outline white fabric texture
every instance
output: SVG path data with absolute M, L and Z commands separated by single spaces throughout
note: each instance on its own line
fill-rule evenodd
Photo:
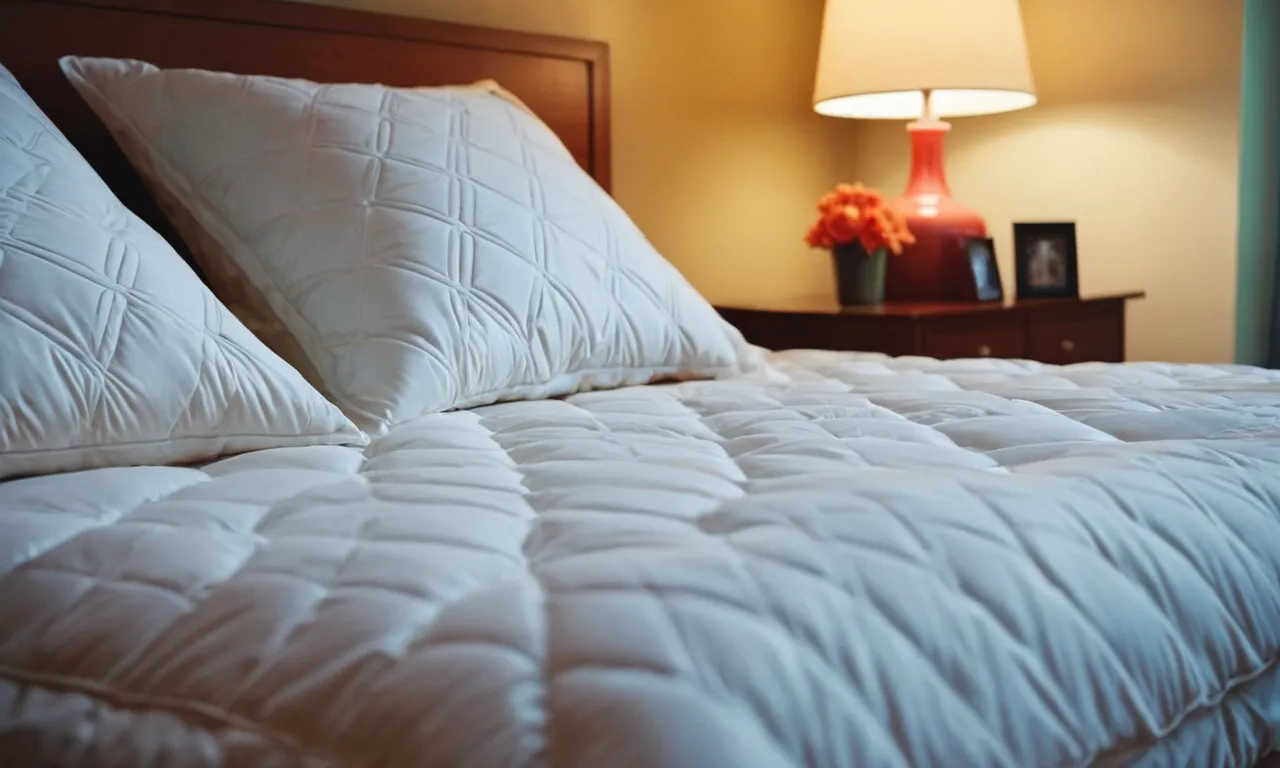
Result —
M 337 85 L 189 70 L 163 70 L 132 60 L 66 58 L 63 69 L 162 198 L 178 209 L 175 222 L 207 272 L 239 271 L 298 342 L 322 388 L 364 428 L 376 434 L 395 422 L 432 412 L 518 398 L 541 398 L 593 388 L 736 373 L 742 337 L 657 253 L 616 203 L 580 168 L 554 133 L 530 112 L 486 87 L 397 89 L 374 85 Z M 294 361 L 277 338 L 266 341 Z
M 360 431 L 296 372 L 253 337 L 217 299 L 160 236 L 125 209 L 82 157 L 5 70 L 0 67 L 0 477 L 119 465 L 189 462 L 252 449 L 330 443 L 366 443 Z
M 1035 364 L 791 352 L 743 379 L 637 387 L 430 415 L 398 426 L 366 449 L 314 447 L 256 452 L 193 469 L 130 467 L 0 484 L 0 713 L 0 763 L 21 765 L 464 766 L 1062 766 L 1066 765 L 1249 766 L 1268 747 L 1280 704 L 1280 373 L 1241 368 Z

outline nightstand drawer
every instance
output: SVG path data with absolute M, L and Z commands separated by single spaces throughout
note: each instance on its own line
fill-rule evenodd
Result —
M 951 321 L 926 323 L 924 332 L 923 355 L 943 359 L 993 357 L 998 358 L 1021 358 L 1026 356 L 1026 342 L 1025 327 L 1020 318 L 1010 318 L 994 312 L 990 318 L 961 322 Z
M 1030 324 L 1030 357 L 1045 363 L 1064 364 L 1093 361 L 1110 362 L 1120 362 L 1124 360 L 1123 339 L 1123 316 L 1120 312 L 1090 311 L 1072 315 L 1033 317 Z

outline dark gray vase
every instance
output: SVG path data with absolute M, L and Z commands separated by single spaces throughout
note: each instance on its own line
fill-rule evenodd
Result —
M 883 303 L 884 295 L 887 249 L 881 247 L 869 255 L 859 241 L 849 243 L 836 246 L 833 251 L 838 299 L 841 306 L 875 306 Z

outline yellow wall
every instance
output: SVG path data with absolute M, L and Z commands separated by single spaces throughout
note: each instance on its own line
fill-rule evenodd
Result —
M 1041 104 L 1017 113 L 955 120 L 948 142 L 948 175 L 953 194 L 983 214 L 996 241 L 1007 292 L 1013 290 L 1012 220 L 1077 220 L 1082 292 L 1146 289 L 1149 298 L 1130 306 L 1129 358 L 1224 362 L 1233 356 L 1240 113 L 1240 72 L 1244 0 L 1023 0 L 1024 23 Z M 907 139 L 900 123 L 852 123 L 849 144 L 853 149 L 842 163 L 848 175 L 895 192 L 903 186 L 907 171 Z
M 822 254 L 807 252 L 801 241 L 817 197 L 836 180 L 848 125 L 814 115 L 810 103 L 823 0 L 322 0 L 329 4 L 458 22 L 599 39 L 611 44 L 614 195 L 655 245 L 712 301 L 830 292 L 830 263 Z

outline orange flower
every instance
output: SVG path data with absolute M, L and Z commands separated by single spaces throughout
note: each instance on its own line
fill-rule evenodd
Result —
M 855 206 L 844 206 L 828 212 L 824 217 L 824 225 L 833 240 L 837 242 L 847 242 L 856 238 L 861 230 L 863 216 Z
M 855 205 L 866 207 L 881 207 L 884 203 L 884 197 L 876 190 L 867 188 L 860 184 L 854 184 L 846 194 Z
M 842 184 L 825 193 L 819 200 L 817 206 L 819 217 L 803 238 L 809 247 L 831 249 L 857 240 L 869 254 L 883 247 L 899 255 L 904 247 L 916 241 L 902 216 L 886 204 L 882 193 L 859 184 Z
M 818 248 L 829 249 L 833 248 L 835 244 L 828 233 L 823 223 L 820 221 L 813 225 L 805 237 L 805 242 L 812 248 Z

